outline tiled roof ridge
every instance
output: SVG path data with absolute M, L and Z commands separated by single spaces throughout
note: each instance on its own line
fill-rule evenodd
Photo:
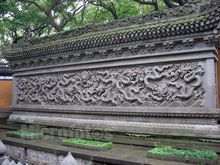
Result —
M 116 28 L 111 31 L 110 30 L 92 33 L 83 34 L 79 36 L 65 37 L 60 37 L 57 40 L 52 37 L 53 41 L 46 41 L 41 43 L 43 44 L 36 43 L 32 45 L 16 47 L 9 47 L 5 49 L 3 54 L 8 58 L 13 57 L 24 57 L 28 56 L 31 57 L 50 54 L 61 53 L 69 51 L 82 50 L 100 47 L 127 43 L 146 40 L 150 40 L 169 37 L 186 35 L 196 33 L 211 31 L 215 29 L 218 25 L 220 21 L 220 2 L 217 0 L 213 0 L 204 5 L 200 5 L 199 6 L 194 5 L 193 10 L 186 10 L 190 14 L 187 16 L 182 16 L 180 17 L 176 16 L 172 17 L 168 20 L 162 20 L 152 21 L 149 23 L 135 24 L 132 26 L 125 26 L 120 28 Z M 181 7 L 175 9 L 171 9 L 171 11 L 180 9 Z M 62 34 L 56 35 L 58 36 Z

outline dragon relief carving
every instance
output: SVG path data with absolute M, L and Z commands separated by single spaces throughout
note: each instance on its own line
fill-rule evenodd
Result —
M 29 77 L 16 78 L 17 88 L 17 103 L 20 104 L 57 105 L 95 105 L 124 106 L 128 105 L 149 106 L 204 106 L 204 95 L 205 91 L 203 85 L 203 77 L 205 73 L 203 67 L 202 63 L 195 62 L 191 63 L 169 64 L 157 66 L 143 66 L 119 68 L 100 70 L 79 71 L 71 73 L 45 75 Z

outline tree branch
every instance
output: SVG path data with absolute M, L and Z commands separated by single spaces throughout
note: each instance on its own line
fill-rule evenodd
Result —
M 142 0 L 132 0 L 140 4 L 145 5 L 150 5 L 154 6 L 155 10 L 158 11 L 159 11 L 158 3 L 157 0 L 148 1 Z
M 45 13 L 47 13 L 47 11 L 43 6 L 39 5 L 36 1 L 28 0 L 18 0 L 21 2 L 25 2 L 33 4 L 39 9 Z
M 99 6 L 110 12 L 114 19 L 118 19 L 118 16 L 116 11 L 113 5 L 112 7 L 111 7 L 104 3 L 100 0 L 88 0 L 88 2 L 94 5 L 99 7 Z
M 35 5 L 39 10 L 41 10 L 47 17 L 48 21 L 53 28 L 57 31 L 61 31 L 64 27 L 69 21 L 68 17 L 67 19 L 66 16 L 63 14 L 62 13 L 63 19 L 60 24 L 58 24 L 55 22 L 55 18 L 52 15 L 52 10 L 58 6 L 60 2 L 61 3 L 63 3 L 59 0 L 54 0 L 52 4 L 47 9 L 42 6 L 35 1 L 31 0 L 20 0 L 18 1 L 25 2 Z

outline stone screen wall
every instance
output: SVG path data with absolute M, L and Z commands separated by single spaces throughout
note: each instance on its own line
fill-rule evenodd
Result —
M 191 3 L 185 6 L 141 17 L 127 19 L 101 25 L 89 26 L 66 33 L 13 45 L 4 49 L 4 54 L 7 58 L 14 72 L 13 89 L 13 103 L 12 108 L 13 112 L 9 120 L 18 123 L 32 123 L 53 126 L 71 127 L 82 129 L 96 129 L 108 131 L 185 136 L 219 138 L 219 111 L 217 107 L 217 82 L 218 78 L 216 63 L 218 59 L 216 58 L 220 37 L 220 0 L 211 1 L 202 1 L 198 3 Z

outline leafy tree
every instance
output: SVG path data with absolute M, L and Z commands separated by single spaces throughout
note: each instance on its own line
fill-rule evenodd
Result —
M 58 32 L 84 26 L 90 24 L 105 22 L 108 22 L 113 20 L 135 16 L 144 15 L 150 12 L 155 11 L 162 10 L 166 8 L 172 8 L 177 6 L 181 6 L 188 2 L 188 0 L 0 0 L 0 35 L 1 39 L 0 44 L 0 48 L 2 47 L 3 41 L 17 43 L 24 39 L 24 35 L 31 31 L 33 37 L 39 37 L 52 34 Z

